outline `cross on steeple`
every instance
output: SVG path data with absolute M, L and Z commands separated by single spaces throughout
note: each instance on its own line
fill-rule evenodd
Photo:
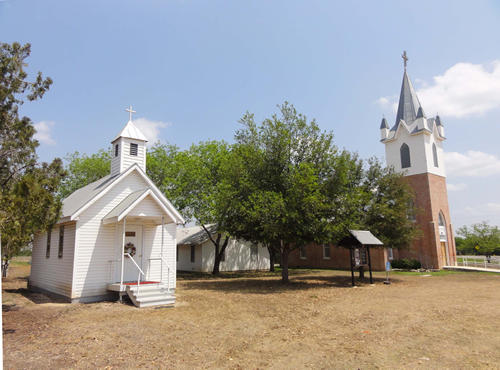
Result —
M 408 58 L 406 52 L 407 51 L 404 51 L 401 57 L 402 57 L 402 58 L 404 62 L 404 69 L 406 70 Z
M 129 112 L 129 121 L 132 121 L 132 114 L 137 112 L 133 110 L 131 105 L 130 104 L 129 108 L 125 109 L 125 111 Z

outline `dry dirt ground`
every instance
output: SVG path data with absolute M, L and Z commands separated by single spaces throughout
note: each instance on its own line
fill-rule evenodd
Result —
M 382 284 L 383 274 L 377 274 L 374 286 L 366 283 L 354 289 L 350 287 L 348 272 L 297 270 L 292 273 L 292 283 L 286 286 L 281 285 L 278 276 L 269 273 L 251 274 L 231 274 L 218 278 L 196 275 L 179 276 L 176 307 L 172 308 L 152 308 L 138 309 L 130 305 L 108 302 L 92 304 L 69 304 L 55 302 L 40 294 L 26 292 L 26 278 L 29 273 L 29 264 L 13 266 L 10 277 L 5 280 L 3 301 L 4 359 L 5 368 L 245 368 L 500 368 L 500 274 L 474 273 L 452 273 L 430 276 L 394 274 L 391 286 Z

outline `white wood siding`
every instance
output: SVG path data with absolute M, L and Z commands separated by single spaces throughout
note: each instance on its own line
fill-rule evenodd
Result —
M 154 199 L 149 195 L 144 199 L 135 207 L 130 211 L 129 216 L 162 216 L 164 213 L 162 209 L 158 205 Z
M 71 298 L 71 293 L 73 270 L 73 264 L 75 240 L 75 232 L 76 228 L 74 223 L 71 224 L 66 224 L 64 228 L 63 254 L 62 258 L 58 258 L 59 242 L 59 226 L 52 228 L 51 237 L 50 257 L 46 259 L 47 232 L 40 233 L 35 236 L 33 245 L 30 280 L 31 285 Z
M 151 225 L 145 224 L 143 227 L 143 252 L 142 268 L 145 273 L 148 280 L 167 282 L 170 278 L 170 287 L 175 289 L 176 283 L 176 225 L 172 223 L 164 226 L 164 235 L 163 258 L 168 262 L 161 267 L 161 260 L 158 260 L 162 254 L 161 249 L 162 236 L 161 225 Z M 160 273 L 163 271 L 163 279 Z M 155 260 L 150 261 L 151 258 Z
M 195 261 L 191 263 L 191 247 L 189 246 L 183 245 L 178 247 L 178 251 L 179 255 L 177 263 L 177 270 L 182 271 L 201 271 L 202 261 L 202 245 L 195 246 Z
M 120 248 L 122 243 L 121 236 L 121 224 L 102 225 L 101 219 L 107 214 L 130 193 L 145 188 L 148 184 L 137 174 L 133 171 L 81 214 L 77 224 L 77 248 L 76 252 L 73 291 L 73 298 L 99 296 L 107 293 L 107 284 L 117 277 L 112 273 L 120 266 Z M 146 250 L 151 233 L 144 225 L 143 240 L 144 250 Z M 161 233 L 155 232 L 154 244 L 161 243 Z M 175 232 L 175 224 L 170 224 L 166 226 L 170 233 Z M 170 247 L 171 251 L 167 252 L 175 257 L 175 247 Z M 175 235 L 170 245 L 175 242 Z M 165 250 L 170 249 L 166 246 Z
M 132 164 L 137 163 L 143 171 L 146 171 L 146 148 L 145 143 L 141 141 L 128 138 L 120 138 L 113 143 L 113 148 L 111 164 L 111 175 L 116 175 L 128 169 Z M 130 156 L 130 143 L 134 143 L 138 145 L 138 152 L 137 156 Z M 114 157 L 114 148 L 117 143 L 119 144 L 119 153 L 118 157 Z
M 231 239 L 226 249 L 225 261 L 221 261 L 220 266 L 220 271 L 234 271 L 257 270 L 264 270 L 269 268 L 269 253 L 266 247 L 257 246 L 257 255 L 252 259 L 251 252 L 251 242 L 242 242 Z M 195 247 L 195 263 L 190 263 L 190 246 L 183 245 L 178 247 L 179 257 L 177 263 L 177 270 L 182 271 L 191 271 L 212 272 L 215 258 L 215 248 L 210 240 L 203 243 Z
M 252 243 L 248 242 L 231 239 L 229 242 L 225 252 L 225 261 L 221 261 L 220 266 L 220 271 L 230 271 L 263 270 L 269 268 L 269 253 L 267 248 L 259 246 L 257 248 L 257 255 L 253 257 L 251 255 L 251 247 Z M 215 246 L 209 241 L 207 241 L 202 244 L 203 248 L 203 259 L 201 272 L 210 272 L 212 271 L 215 258 Z

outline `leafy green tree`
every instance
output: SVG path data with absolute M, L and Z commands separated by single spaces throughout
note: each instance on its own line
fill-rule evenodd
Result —
M 61 180 L 65 174 L 61 160 L 57 159 L 50 164 L 45 163 L 25 171 L 23 176 L 14 184 L 8 193 L 3 195 L 0 205 L 5 214 L 2 224 L 2 276 L 6 278 L 11 258 L 15 256 L 24 248 L 32 243 L 34 234 L 42 230 L 50 230 L 60 217 L 61 203 L 57 193 Z
M 469 227 L 467 226 L 463 226 L 457 230 L 457 235 L 463 238 L 463 250 L 473 250 L 477 254 L 485 255 L 488 257 L 495 253 L 500 253 L 500 229 L 496 226 L 491 226 L 485 221 L 474 224 Z
M 280 255 L 282 267 L 282 282 L 288 282 L 288 255 L 294 249 L 314 242 L 318 244 L 336 242 L 347 235 L 349 229 L 370 229 L 389 246 L 396 248 L 407 247 L 417 232 L 413 222 L 406 217 L 414 212 L 408 205 L 414 199 L 411 190 L 401 177 L 392 170 L 385 168 L 375 159 L 369 160 L 367 168 L 357 155 L 344 150 L 338 150 L 334 144 L 332 133 L 321 131 L 315 121 L 308 121 L 305 116 L 298 114 L 293 106 L 285 102 L 279 109 L 279 113 L 257 125 L 252 114 L 246 113 L 241 120 L 244 128 L 237 132 L 233 154 L 227 164 L 217 206 L 227 209 L 229 213 L 220 223 L 224 230 L 233 235 L 269 246 Z
M 224 173 L 223 190 L 217 205 L 228 210 L 229 215 L 220 222 L 225 231 L 238 237 L 272 246 L 280 253 L 282 268 L 282 282 L 288 282 L 288 255 L 294 249 L 311 242 L 323 243 L 339 239 L 353 222 L 361 219 L 358 205 L 362 200 L 362 190 L 353 185 L 360 183 L 362 176 L 362 164 L 355 156 L 345 151 L 340 151 L 334 146 L 332 133 L 321 131 L 315 121 L 308 121 L 306 117 L 297 113 L 293 106 L 285 102 L 279 109 L 279 113 L 257 125 L 252 114 L 246 113 L 241 120 L 243 128 L 236 133 L 236 142 L 231 159 Z
M 147 173 L 155 183 L 167 196 L 185 217 L 189 221 L 194 221 L 203 227 L 215 249 L 215 258 L 212 274 L 218 274 L 221 260 L 229 241 L 229 235 L 220 231 L 219 224 L 221 219 L 225 218 L 225 210 L 217 206 L 216 201 L 221 190 L 221 181 L 224 165 L 230 156 L 230 148 L 228 144 L 222 141 L 207 141 L 191 146 L 189 150 L 179 151 L 177 147 L 171 145 L 161 144 L 156 145 L 148 151 L 147 164 Z M 217 230 L 214 236 L 210 230 Z M 215 227 L 208 227 L 214 223 Z
M 421 234 L 421 232 L 413 221 L 419 211 L 413 207 L 414 201 L 414 194 L 412 189 L 401 174 L 395 172 L 393 168 L 383 166 L 379 160 L 373 158 L 368 161 L 368 167 L 365 172 L 363 183 L 365 198 L 363 209 L 361 227 L 370 231 L 384 243 L 384 246 L 399 249 L 408 248 L 413 239 Z
M 110 172 L 111 155 L 109 150 L 100 149 L 97 153 L 89 155 L 83 154 L 76 152 L 68 155 L 65 159 L 67 163 L 65 167 L 67 174 L 62 183 L 60 189 L 61 198 L 65 198 L 76 190 L 109 174 Z
M 0 190 L 1 194 L 0 203 L 0 231 L 2 238 L 2 274 L 6 277 L 11 258 L 30 243 L 35 233 L 52 225 L 58 217 L 61 205 L 60 200 L 56 195 L 56 190 L 64 173 L 60 160 L 56 159 L 50 164 L 37 165 L 36 148 L 39 144 L 34 138 L 35 130 L 31 120 L 27 117 L 19 117 L 19 106 L 23 104 L 25 99 L 32 101 L 41 98 L 48 89 L 52 82 L 50 78 L 43 78 L 39 72 L 34 82 L 26 81 L 27 75 L 24 69 L 27 65 L 25 61 L 30 54 L 30 44 L 22 45 L 16 42 L 11 45 L 4 43 L 0 44 Z
M 50 78 L 44 79 L 39 71 L 34 82 L 26 81 L 27 75 L 24 69 L 26 65 L 25 60 L 30 54 L 31 44 L 20 45 L 16 42 L 11 45 L 4 43 L 0 44 L 0 189 L 5 190 L 10 189 L 10 183 L 14 182 L 23 175 L 24 171 L 35 164 L 37 160 L 35 150 L 39 143 L 33 137 L 35 130 L 31 120 L 27 117 L 19 117 L 18 108 L 24 103 L 23 98 L 33 101 L 42 97 L 52 83 Z M 0 223 L 2 215 L 0 213 Z

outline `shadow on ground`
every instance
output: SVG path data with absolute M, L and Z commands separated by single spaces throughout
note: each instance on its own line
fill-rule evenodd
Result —
M 229 279 L 220 278 L 218 279 L 204 279 L 186 281 L 186 284 L 183 285 L 183 289 L 190 290 L 209 290 L 229 292 L 260 294 L 273 294 L 277 293 L 320 288 L 324 287 L 341 288 L 352 288 L 351 280 L 351 276 L 331 276 L 317 275 L 313 274 L 304 276 L 292 276 L 289 283 L 282 283 L 278 278 L 251 278 Z M 355 283 L 359 287 L 370 285 L 368 277 L 360 281 L 357 277 Z M 374 277 L 373 284 L 383 284 L 384 278 Z M 398 279 L 392 279 L 391 283 L 397 283 Z
M 36 304 L 55 303 L 69 303 L 66 299 L 59 297 L 55 296 L 51 296 L 41 293 L 33 292 L 26 288 L 19 288 L 15 289 L 3 289 L 7 293 L 17 294 L 21 295 L 32 302 Z M 3 305 L 2 308 L 5 313 L 5 311 L 14 310 L 11 308 L 6 308 L 7 305 Z

